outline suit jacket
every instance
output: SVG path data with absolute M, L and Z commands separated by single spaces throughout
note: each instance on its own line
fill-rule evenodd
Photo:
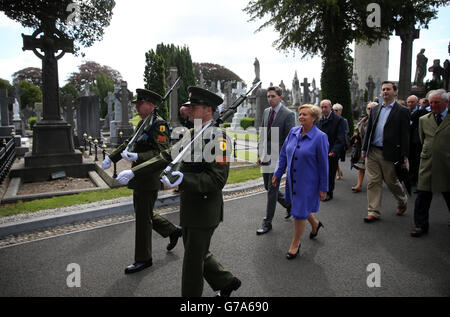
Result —
M 435 192 L 450 192 L 450 141 L 450 115 L 448 114 L 438 127 L 432 112 L 419 118 L 419 136 L 423 146 L 421 156 L 419 171 L 418 188 L 419 190 Z
M 383 155 L 385 160 L 393 162 L 403 161 L 405 157 L 408 157 L 409 153 L 409 134 L 410 128 L 409 109 L 395 102 L 391 111 L 386 121 L 383 132 Z M 363 144 L 362 151 L 368 153 L 372 141 L 382 105 L 377 105 L 371 109 L 371 112 L 369 116 L 367 129 Z
M 346 128 L 344 119 L 341 116 L 337 115 L 332 111 L 328 119 L 323 119 L 323 118 L 316 123 L 317 127 L 322 131 L 328 136 L 329 148 L 329 152 L 335 153 L 337 157 L 341 157 L 341 156 L 345 151 L 345 147 L 346 143 L 345 138 L 345 132 Z
M 278 140 L 273 141 L 277 141 L 278 149 L 274 162 L 276 162 L 284 142 L 289 134 L 290 130 L 295 126 L 295 113 L 293 112 L 283 105 L 282 105 L 273 122 L 271 127 L 277 127 L 279 130 Z M 258 153 L 260 154 L 260 158 L 262 162 L 266 162 L 268 166 L 271 162 L 271 158 L 272 154 L 271 150 L 272 136 L 272 132 L 270 128 L 267 132 L 267 139 L 264 133 L 260 134 L 260 138 L 258 144 Z M 263 117 L 262 127 L 268 128 L 268 123 L 271 107 L 269 107 L 264 110 Z
M 425 109 L 420 108 L 413 113 L 410 118 L 411 123 L 410 128 L 410 144 L 419 144 L 422 142 L 420 142 L 418 130 L 419 122 L 420 117 L 428 113 L 429 112 Z

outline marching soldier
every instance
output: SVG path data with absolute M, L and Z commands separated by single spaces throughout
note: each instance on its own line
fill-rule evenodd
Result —
M 159 178 L 159 171 L 141 178 L 136 177 L 128 184 L 128 188 L 133 189 L 133 202 L 136 219 L 135 246 L 135 263 L 128 266 L 125 270 L 125 274 L 131 274 L 142 270 L 152 265 L 152 228 L 163 237 L 169 237 L 170 241 L 167 247 L 168 252 L 176 246 L 178 239 L 182 234 L 181 228 L 174 225 L 164 218 L 153 212 L 154 205 L 161 185 Z M 102 168 L 106 169 L 110 167 L 112 162 L 117 162 L 122 158 L 128 161 L 132 162 L 132 166 L 136 166 L 154 157 L 159 156 L 160 152 L 170 148 L 169 128 L 167 122 L 155 113 L 155 104 L 162 102 L 162 97 L 156 93 L 149 90 L 141 89 L 137 89 L 137 98 L 134 102 L 138 113 L 142 120 L 138 124 L 135 134 L 138 133 L 131 144 L 128 144 L 133 136 L 113 151 L 110 155 L 106 157 L 102 164 Z M 140 128 L 144 121 L 146 126 Z M 149 118 L 145 121 L 148 116 L 155 116 Z
M 166 186 L 174 186 L 179 185 L 180 191 L 180 224 L 182 228 L 185 251 L 183 262 L 182 277 L 182 296 L 189 297 L 198 297 L 202 295 L 203 287 L 203 278 L 221 296 L 227 297 L 241 286 L 241 281 L 232 275 L 229 271 L 225 270 L 209 250 L 211 239 L 216 228 L 223 219 L 223 199 L 222 190 L 226 183 L 229 172 L 229 163 L 226 159 L 226 152 L 227 144 L 225 135 L 206 129 L 202 136 L 203 145 L 213 140 L 218 143 L 211 159 L 206 159 L 205 154 L 200 160 L 196 159 L 192 162 L 181 161 L 180 170 L 171 173 L 179 178 L 171 183 L 167 176 L 163 176 L 162 181 Z M 189 116 L 191 120 L 200 120 L 203 126 L 212 121 L 214 110 L 224 101 L 220 97 L 204 89 L 197 87 L 189 87 L 189 101 L 182 106 L 189 106 Z M 116 179 L 120 182 L 125 183 L 136 178 L 144 177 L 162 169 L 172 161 L 169 150 L 165 150 L 161 155 L 120 174 Z M 190 130 L 191 136 L 195 130 Z

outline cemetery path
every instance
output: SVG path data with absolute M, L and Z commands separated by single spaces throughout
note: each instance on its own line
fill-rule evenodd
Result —
M 309 224 L 302 240 L 300 256 L 292 261 L 286 261 L 285 256 L 291 240 L 293 227 L 292 220 L 284 220 L 284 210 L 278 205 L 272 231 L 262 237 L 255 234 L 264 214 L 266 199 L 265 192 L 227 200 L 225 206 L 224 222 L 217 229 L 212 240 L 211 250 L 223 265 L 243 281 L 242 287 L 233 295 L 242 296 L 450 296 L 450 247 L 448 243 L 450 239 L 449 216 L 443 199 L 439 194 L 433 199 L 430 216 L 430 235 L 418 239 L 408 236 L 413 222 L 414 197 L 410 197 L 408 212 L 402 217 L 395 215 L 395 201 L 390 193 L 384 188 L 382 220 L 372 224 L 363 223 L 367 203 L 365 193 L 353 194 L 350 189 L 355 176 L 344 167 L 344 179 L 336 183 L 335 200 L 321 204 L 321 211 L 316 215 L 325 225 L 315 241 L 307 238 L 310 231 Z M 153 233 L 153 266 L 137 274 L 123 275 L 123 269 L 133 261 L 134 237 L 134 220 L 128 220 L 120 223 L 8 247 L 0 248 L 0 296 L 180 296 L 183 249 L 181 241 L 171 253 L 166 251 L 167 240 Z M 67 269 L 70 263 L 79 264 L 81 271 L 81 287 L 68 287 L 67 280 L 72 271 Z M 374 281 L 370 266 L 373 262 L 380 267 L 380 287 L 369 287 L 367 282 Z M 177 210 L 165 215 L 169 220 L 178 223 Z M 214 292 L 205 284 L 203 296 L 213 296 Z

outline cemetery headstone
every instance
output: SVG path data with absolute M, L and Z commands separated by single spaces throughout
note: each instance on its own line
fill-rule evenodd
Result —
M 302 84 L 301 85 L 303 88 L 303 104 L 307 104 L 311 102 L 310 99 L 309 86 L 312 84 L 308 83 L 308 82 L 307 78 L 304 78 L 304 80 Z
M 367 81 L 366 85 L 368 92 L 368 99 L 369 101 L 373 101 L 374 99 L 374 91 L 376 87 L 376 84 L 375 84 L 371 75 L 369 75 L 368 79 L 368 83 Z
M 80 144 L 83 144 L 83 134 L 85 133 L 90 136 L 94 139 L 100 140 L 100 109 L 99 98 L 96 96 L 83 96 L 78 99 L 77 110 L 77 133 L 78 139 Z

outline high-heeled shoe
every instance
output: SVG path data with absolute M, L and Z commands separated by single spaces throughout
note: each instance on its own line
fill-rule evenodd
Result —
M 319 231 L 320 228 L 325 226 L 323 226 L 323 225 L 319 220 L 319 226 L 318 224 L 317 230 L 315 234 L 312 232 L 310 234 L 310 239 L 314 239 L 317 235 Z
M 286 257 L 289 260 L 295 259 L 299 253 L 299 252 L 301 245 L 301 243 L 298 248 L 296 253 L 294 254 L 293 254 L 289 252 L 287 252 Z

